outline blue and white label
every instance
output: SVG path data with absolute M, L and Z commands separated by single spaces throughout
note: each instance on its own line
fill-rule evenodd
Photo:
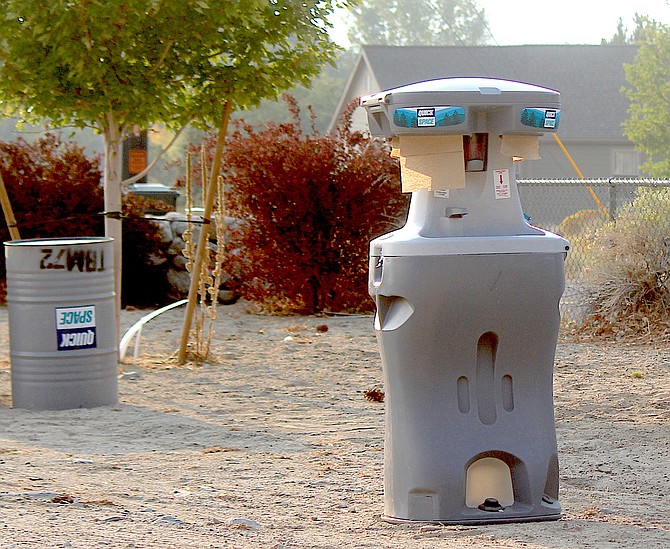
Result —
M 545 113 L 544 128 L 555 129 L 557 120 L 557 111 L 553 110 L 546 110 Z
M 436 125 L 435 108 L 421 108 L 417 109 L 418 127 L 433 127 Z
M 393 122 L 397 127 L 404 128 L 427 128 L 452 126 L 462 124 L 465 120 L 465 111 L 462 107 L 456 106 L 437 106 L 433 107 L 411 107 L 395 109 L 393 113 Z
M 57 348 L 59 351 L 64 350 L 74 350 L 91 348 L 95 348 L 97 343 L 95 305 L 89 306 L 55 308 L 56 318 Z
M 556 109 L 538 108 L 525 108 L 521 110 L 520 116 L 520 120 L 523 125 L 536 128 L 547 129 L 554 130 L 558 128 L 560 117 L 560 110 Z

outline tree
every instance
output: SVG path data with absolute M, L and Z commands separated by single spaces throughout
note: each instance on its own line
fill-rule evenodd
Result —
M 349 33 L 351 43 L 370 45 L 416 46 L 474 45 L 485 43 L 484 37 L 487 27 L 484 10 L 477 7 L 476 3 L 469 0 L 364 0 L 361 6 L 351 10 L 353 24 Z
M 104 186 L 105 190 L 106 234 L 115 238 L 116 270 L 120 273 L 121 227 L 121 146 L 124 136 L 136 127 L 146 127 L 157 121 L 178 132 L 188 122 L 204 125 L 220 122 L 225 101 L 237 108 L 248 108 L 294 85 L 308 82 L 334 55 L 337 48 L 328 37 L 328 17 L 336 6 L 347 4 L 336 0 L 108 0 L 104 2 L 59 0 L 0 0 L 0 107 L 8 114 L 18 114 L 28 121 L 49 119 L 53 125 L 91 126 L 103 134 L 105 143 Z
M 615 45 L 636 44 L 640 41 L 646 22 L 646 18 L 636 12 L 634 18 L 635 28 L 629 35 L 628 28 L 624 26 L 623 20 L 619 18 L 616 32 L 609 41 L 605 39 L 601 39 L 601 44 L 604 45 L 608 44 Z
M 624 124 L 624 133 L 647 158 L 641 167 L 643 171 L 653 177 L 670 178 L 670 26 L 643 17 L 643 24 L 640 31 L 639 50 L 633 63 L 625 65 L 626 78 L 631 87 L 623 89 L 631 102 L 628 111 L 630 117 Z

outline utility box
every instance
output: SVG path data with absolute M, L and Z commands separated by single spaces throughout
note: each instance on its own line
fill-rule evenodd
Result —
M 179 191 L 171 188 L 159 183 L 134 183 L 128 186 L 128 192 L 137 196 L 152 200 L 154 207 L 147 213 L 155 215 L 163 215 L 171 211 L 176 211 L 177 200 L 180 195 Z
M 148 134 L 147 130 L 140 130 L 131 134 L 123 140 L 122 147 L 122 180 L 125 180 L 145 170 L 148 164 Z M 143 183 L 147 183 L 147 176 L 145 175 L 136 181 Z
M 373 134 L 392 138 L 395 156 L 400 158 L 403 191 L 413 193 L 405 227 L 371 241 L 369 291 L 376 304 L 375 327 L 381 353 L 386 395 L 386 419 L 384 485 L 385 519 L 394 522 L 411 521 L 462 524 L 548 520 L 560 518 L 558 495 L 558 460 L 553 408 L 553 364 L 560 321 L 559 304 L 564 288 L 564 262 L 569 242 L 556 235 L 528 224 L 521 209 L 514 172 L 514 161 L 538 158 L 539 135 L 557 130 L 560 117 L 560 95 L 555 91 L 518 82 L 478 78 L 454 78 L 418 83 L 361 98 Z

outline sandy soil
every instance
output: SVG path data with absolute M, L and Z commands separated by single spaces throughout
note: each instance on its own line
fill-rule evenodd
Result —
M 167 548 L 205 547 L 334 548 L 352 547 L 483 548 L 670 548 L 670 350 L 559 342 L 555 372 L 555 402 L 561 471 L 562 520 L 552 522 L 480 526 L 391 525 L 380 520 L 382 505 L 384 403 L 366 401 L 363 391 L 381 385 L 382 373 L 370 317 L 266 317 L 246 314 L 241 304 L 221 308 L 214 341 L 215 360 L 201 367 L 176 367 L 166 358 L 176 350 L 183 312 L 176 309 L 144 327 L 138 364 L 122 365 L 118 406 L 51 412 L 12 409 L 6 309 L 0 308 L 0 529 L 0 549 L 32 547 L 108 547 Z M 146 311 L 123 312 L 123 330 L 139 319 Z M 318 331 L 316 326 L 326 324 L 329 331 Z

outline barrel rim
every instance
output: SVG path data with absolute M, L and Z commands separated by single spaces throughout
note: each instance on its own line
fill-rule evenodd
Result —
M 32 247 L 48 245 L 52 246 L 57 245 L 67 246 L 80 245 L 86 245 L 112 242 L 114 238 L 106 237 L 53 237 L 49 238 L 43 238 L 23 239 L 4 242 L 5 247 L 22 247 L 20 246 Z

